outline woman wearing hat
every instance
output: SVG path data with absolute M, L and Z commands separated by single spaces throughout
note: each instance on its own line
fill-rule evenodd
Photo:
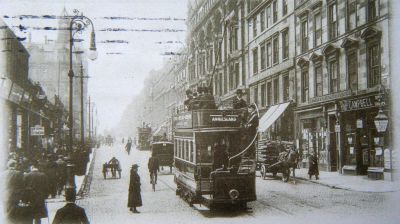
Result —
M 140 187 L 140 177 L 137 172 L 139 167 L 137 164 L 133 164 L 131 168 L 130 175 L 129 191 L 128 198 L 128 206 L 133 213 L 139 213 L 139 211 L 135 208 L 142 206 L 141 192 Z

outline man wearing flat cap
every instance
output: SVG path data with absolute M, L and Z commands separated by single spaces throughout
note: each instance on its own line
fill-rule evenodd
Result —
M 135 213 L 139 213 L 139 211 L 135 208 L 142 206 L 141 192 L 140 187 L 140 177 L 137 172 L 139 167 L 137 164 L 133 164 L 131 168 L 130 175 L 129 191 L 128 198 L 128 208 L 129 206 L 131 212 Z

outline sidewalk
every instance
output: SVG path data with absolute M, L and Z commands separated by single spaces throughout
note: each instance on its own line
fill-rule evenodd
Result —
M 77 194 L 78 194 L 78 193 L 82 191 L 85 183 L 85 181 L 88 176 L 90 169 L 91 166 L 93 162 L 93 157 L 94 159 L 96 149 L 93 149 L 93 151 L 90 155 L 88 165 L 86 170 L 85 175 L 79 176 L 75 176 L 75 180 L 76 190 Z M 65 202 L 65 198 L 64 195 L 60 195 L 62 196 L 56 196 L 56 198 L 52 199 L 50 198 L 46 200 L 46 203 L 57 203 L 61 202 L 63 203 Z M 79 201 L 79 196 L 77 195 L 77 200 L 78 199 Z
M 366 176 L 362 176 L 342 175 L 337 172 L 333 172 L 319 171 L 319 180 L 315 180 L 315 178 L 313 175 L 312 180 L 309 179 L 308 170 L 307 168 L 303 168 L 299 169 L 296 169 L 296 178 L 319 184 L 333 188 L 343 189 L 352 191 L 367 192 L 389 192 L 400 191 L 400 180 L 393 181 L 387 180 L 371 180 Z

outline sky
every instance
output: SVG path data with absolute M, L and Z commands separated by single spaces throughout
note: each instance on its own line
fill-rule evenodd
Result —
M 43 19 L 43 15 L 50 15 L 60 16 L 64 7 L 70 15 L 75 9 L 92 20 L 95 28 L 98 57 L 95 61 L 89 61 L 89 94 L 96 105 L 99 124 L 99 130 L 110 129 L 117 125 L 125 108 L 131 103 L 133 96 L 137 94 L 142 90 L 144 80 L 151 70 L 160 69 L 170 58 L 166 53 L 175 52 L 184 46 L 186 35 L 187 0 L 45 0 L 0 0 L 0 14 L 2 18 L 15 32 L 19 37 L 28 38 L 21 43 L 27 42 L 30 33 L 32 42 L 44 42 L 45 38 L 55 41 L 58 30 L 43 30 L 44 27 L 57 27 L 57 19 Z M 84 40 L 83 46 L 88 49 L 90 29 L 76 37 Z M 18 25 L 22 25 L 25 29 L 21 30 Z M 28 15 L 21 19 L 20 15 Z M 37 15 L 41 18 L 31 18 Z

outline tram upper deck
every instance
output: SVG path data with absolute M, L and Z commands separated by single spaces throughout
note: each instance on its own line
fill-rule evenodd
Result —
M 220 129 L 220 130 L 232 128 L 240 128 L 241 118 L 243 115 L 243 110 L 228 110 L 206 109 L 198 109 L 200 110 L 195 110 L 183 112 L 178 114 L 175 118 L 175 129 L 180 131 L 184 131 L 186 129 Z

